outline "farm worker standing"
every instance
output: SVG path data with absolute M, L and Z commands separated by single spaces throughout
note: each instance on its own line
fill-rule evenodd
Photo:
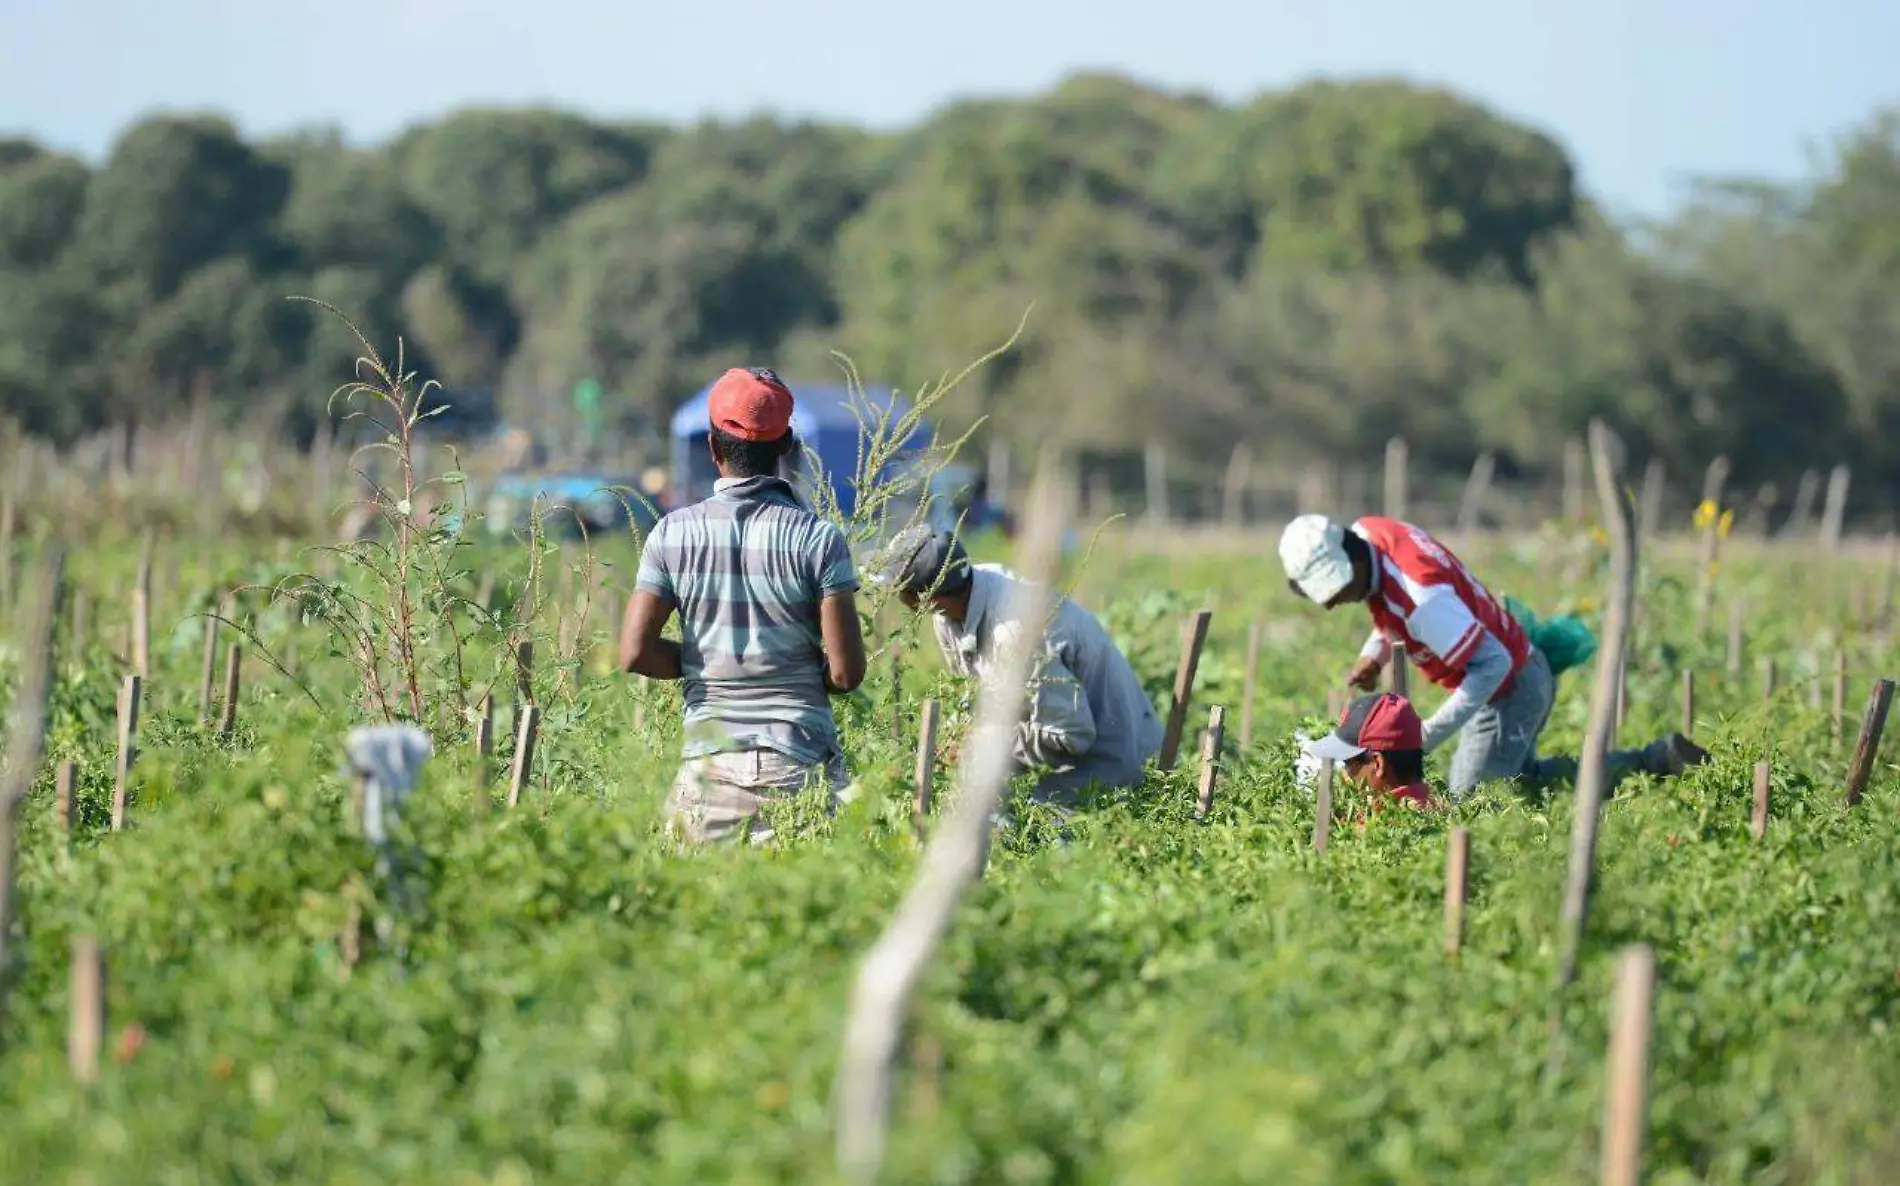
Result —
M 1536 744 L 1554 703 L 1555 680 L 1547 657 L 1529 641 L 1521 625 L 1443 544 L 1418 527 L 1386 517 L 1364 517 L 1347 529 L 1323 515 L 1308 514 L 1291 521 L 1280 540 L 1280 556 L 1291 588 L 1329 610 L 1350 603 L 1365 603 L 1374 627 L 1347 679 L 1362 690 L 1374 689 L 1396 643 L 1402 647 L 1424 676 L 1452 694 L 1423 724 L 1423 748 L 1428 753 L 1459 735 L 1448 782 L 1456 799 L 1484 780 L 1523 777 L 1538 783 L 1575 777 L 1575 758 L 1538 758 Z M 1708 759 L 1707 753 L 1678 733 L 1638 749 L 1615 751 L 1607 756 L 1612 780 L 1634 771 L 1671 776 Z
M 770 369 L 729 369 L 709 390 L 709 449 L 720 476 L 709 499 L 667 513 L 648 535 L 620 633 L 621 668 L 652 679 L 684 680 L 685 743 L 668 807 L 670 817 L 694 842 L 718 840 L 745 828 L 759 844 L 770 839 L 771 829 L 751 827 L 766 800 L 796 792 L 815 777 L 830 789 L 834 804 L 848 781 L 829 696 L 850 692 L 863 680 L 866 660 L 854 596 L 859 584 L 847 540 L 837 526 L 802 508 L 777 468 L 798 444 L 790 427 L 794 395 Z M 661 629 L 677 608 L 682 641 L 662 640 Z
M 1423 722 L 1409 700 L 1392 692 L 1359 696 L 1348 705 L 1334 731 L 1312 743 L 1306 750 L 1314 758 L 1335 760 L 1350 779 L 1416 808 L 1435 807 L 1424 774 Z
M 935 638 L 949 668 L 960 676 L 987 680 L 1014 640 L 1031 631 L 1041 637 L 1026 717 L 1008 743 L 1017 769 L 1046 768 L 1034 792 L 1034 799 L 1061 808 L 1072 806 L 1084 786 L 1129 787 L 1141 781 L 1146 760 L 1160 748 L 1163 730 L 1151 700 L 1128 661 L 1093 614 L 1063 596 L 1046 622 L 1022 622 L 1002 616 L 1021 578 L 997 564 L 972 565 L 960 540 L 949 532 L 920 524 L 900 533 L 886 549 L 872 579 L 893 585 L 906 608 L 930 607 Z

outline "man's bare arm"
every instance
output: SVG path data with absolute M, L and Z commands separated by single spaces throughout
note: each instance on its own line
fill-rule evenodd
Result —
M 619 639 L 619 657 L 621 670 L 659 680 L 677 680 L 682 678 L 680 643 L 661 638 L 662 627 L 675 608 L 673 603 L 646 589 L 636 589 L 627 604 Z
M 866 662 L 861 625 L 856 608 L 854 593 L 848 589 L 823 598 L 820 604 L 821 631 L 825 655 L 824 681 L 827 691 L 833 694 L 843 694 L 854 690 L 864 681 Z

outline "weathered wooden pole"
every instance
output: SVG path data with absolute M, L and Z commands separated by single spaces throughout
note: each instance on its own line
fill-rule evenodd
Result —
M 1640 1186 L 1644 1150 L 1654 983 L 1654 961 L 1652 949 L 1644 943 L 1624 948 L 1618 959 L 1607 1064 L 1600 1178 L 1601 1186 Z
M 1847 783 L 1846 802 L 1849 807 L 1856 806 L 1861 801 L 1870 778 L 1891 703 L 1895 681 L 1884 677 L 1876 681 L 1863 716 L 1857 743 L 1850 765 Z
M 1751 832 L 1754 839 L 1759 840 L 1764 837 L 1767 825 L 1770 806 L 1770 787 L 1771 769 L 1769 761 L 1762 761 L 1755 764 L 1753 772 L 1753 804 L 1751 822 Z
M 1240 743 L 1243 749 L 1251 747 L 1253 739 L 1255 698 L 1257 687 L 1259 652 L 1264 628 L 1259 620 L 1250 623 L 1245 661 L 1243 695 L 1240 730 Z
M 1335 762 L 1330 759 L 1322 759 L 1316 782 L 1316 813 L 1313 837 L 1313 846 L 1316 851 L 1323 853 L 1327 847 L 1333 810 L 1332 804 L 1335 775 Z
M 111 830 L 120 831 L 126 826 L 128 805 L 130 772 L 136 756 L 136 746 L 142 690 L 142 680 L 137 674 L 125 676 L 118 702 L 118 726 L 114 789 L 111 814 Z
M 1395 437 L 1388 439 L 1385 455 L 1384 486 L 1384 512 L 1389 517 L 1403 520 L 1409 515 L 1409 447 L 1404 437 Z
M 224 681 L 224 697 L 219 727 L 219 736 L 228 738 L 234 732 L 237 720 L 241 673 L 242 649 L 239 643 L 233 642 L 227 646 Z
M 71 941 L 70 1004 L 68 1055 L 71 1073 L 80 1084 L 89 1086 L 97 1082 L 107 1022 L 106 1003 L 107 970 L 105 957 L 97 937 L 77 934 Z
M 1457 518 L 1457 528 L 1460 533 L 1468 535 L 1477 531 L 1482 525 L 1482 518 L 1495 472 L 1496 459 L 1493 453 L 1487 451 L 1480 454 L 1474 462 L 1463 491 Z
M 1633 512 L 1624 486 L 1620 443 L 1604 423 L 1591 422 L 1590 443 L 1602 518 L 1610 537 L 1611 573 L 1602 641 L 1597 656 L 1596 676 L 1577 777 L 1576 804 L 1560 922 L 1560 952 L 1549 1018 L 1551 1035 L 1548 1073 L 1555 1073 L 1560 1047 L 1563 998 L 1574 981 L 1587 922 L 1600 809 L 1609 787 L 1607 757 L 1612 734 L 1617 676 L 1624 659 L 1639 554 Z
M 1444 905 L 1445 921 L 1444 947 L 1447 954 L 1456 956 L 1461 952 L 1464 929 L 1464 914 L 1467 897 L 1469 836 L 1467 827 L 1459 826 L 1450 831 L 1448 841 Z
M 1175 766 L 1200 658 L 1211 620 L 1211 610 L 1196 610 L 1184 628 L 1183 651 L 1174 682 L 1171 707 L 1158 760 L 1159 770 L 1171 771 Z
M 1841 464 L 1834 467 L 1830 474 L 1823 517 L 1821 540 L 1823 546 L 1829 551 L 1838 551 L 1841 543 L 1847 499 L 1851 474 L 1848 466 Z
M 540 713 L 539 706 L 531 703 L 523 706 L 518 714 L 520 718 L 507 801 L 507 805 L 512 808 L 518 804 L 523 790 L 532 771 L 532 765 L 537 742 Z
M 1204 820 L 1211 810 L 1217 777 L 1219 757 L 1224 739 L 1224 707 L 1216 705 L 1211 709 L 1209 724 L 1203 736 L 1201 751 L 1201 764 L 1197 790 L 1196 821 Z

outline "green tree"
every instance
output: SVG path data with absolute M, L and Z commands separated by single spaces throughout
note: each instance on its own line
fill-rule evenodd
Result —
M 597 197 L 631 186 L 644 176 L 654 147 L 662 135 L 657 129 L 604 127 L 574 115 L 546 110 L 510 111 L 472 108 L 405 133 L 386 150 L 410 197 L 435 220 L 444 235 L 448 260 L 486 284 L 504 286 L 515 261 L 567 214 Z
M 265 235 L 286 194 L 290 178 L 284 167 L 262 159 L 239 138 L 229 122 L 211 117 L 163 117 L 137 123 L 118 140 L 107 160 L 88 185 L 78 228 L 78 246 L 95 272 L 103 278 L 133 280 L 158 299 L 169 295 L 191 271 L 225 255 L 248 255 L 267 246 Z
M 65 156 L 41 154 L 0 169 L 0 268 L 37 269 L 49 265 L 72 240 L 90 174 L 81 162 Z

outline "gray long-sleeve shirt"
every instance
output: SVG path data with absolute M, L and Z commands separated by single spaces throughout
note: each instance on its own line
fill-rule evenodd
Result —
M 1129 662 L 1093 614 L 1063 597 L 1042 640 L 1027 718 L 1015 733 L 1014 752 L 1018 765 L 1069 768 L 1071 780 L 1094 779 L 1111 786 L 1130 786 L 1139 781 L 1146 760 L 1160 748 L 1163 730 L 1154 706 Z M 1012 585 L 1022 580 L 998 564 L 973 565 L 973 584 L 965 620 L 959 624 L 939 615 L 933 618 L 935 636 L 949 666 L 959 675 L 988 681 L 1004 651 L 1021 632 L 1037 626 L 1002 618 Z

